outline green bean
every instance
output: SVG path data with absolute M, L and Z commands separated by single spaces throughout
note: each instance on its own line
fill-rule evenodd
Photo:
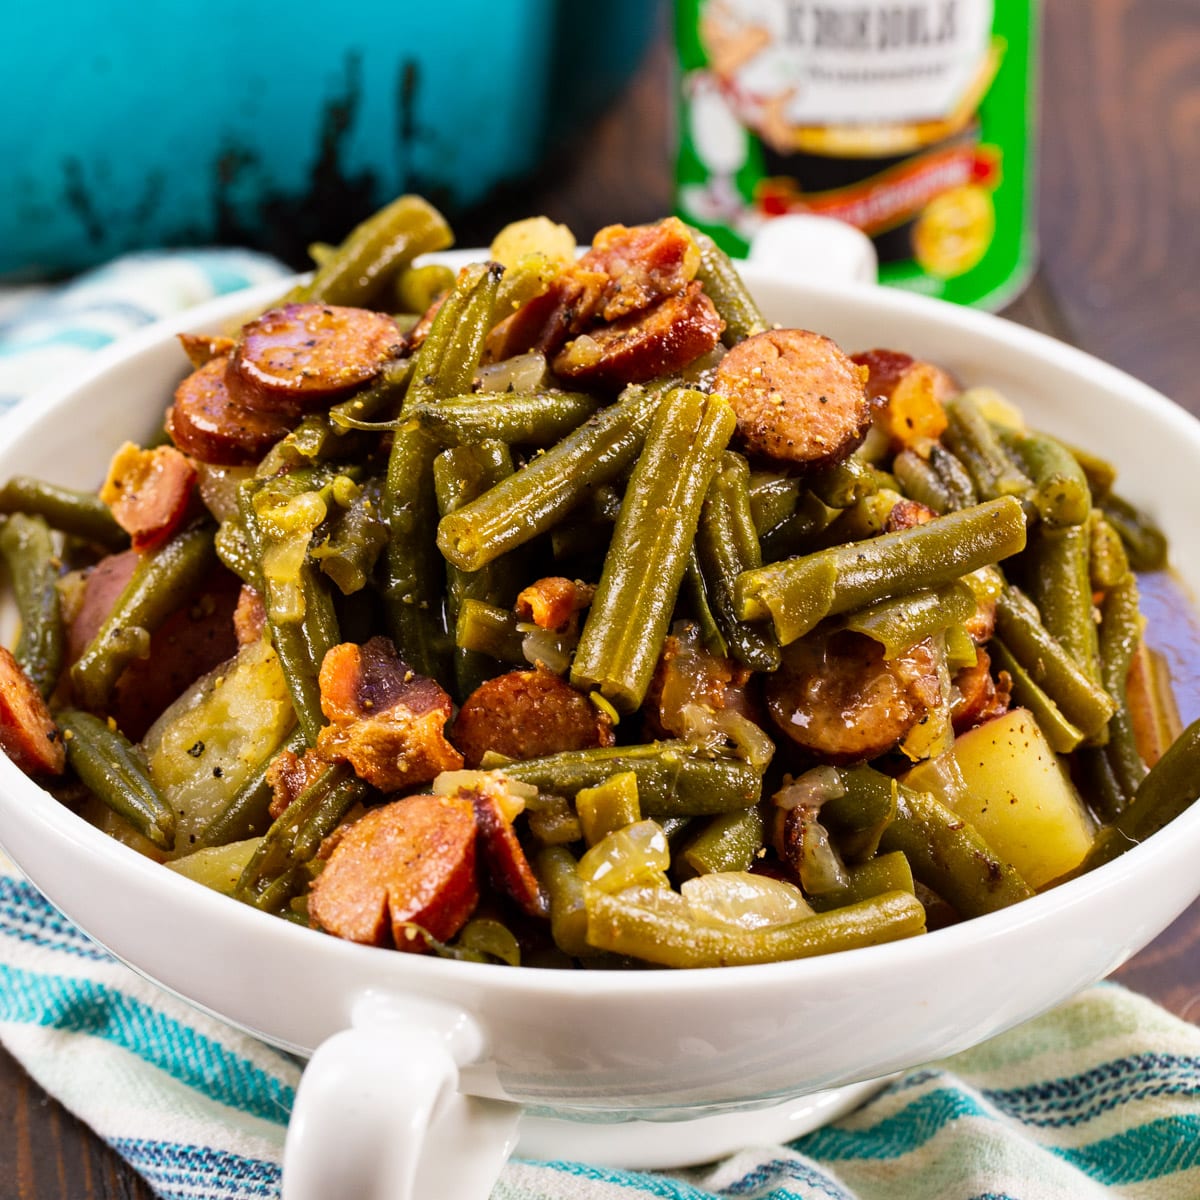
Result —
M 865 766 L 840 769 L 838 773 L 845 790 L 843 795 L 830 798 L 821 805 L 818 818 L 834 838 L 844 860 L 851 865 L 866 863 L 877 853 L 883 833 L 895 818 L 897 809 L 897 794 L 893 779 Z
M 584 838 L 590 848 L 608 834 L 642 820 L 638 797 L 637 778 L 633 772 L 619 772 L 594 787 L 581 789 L 575 796 L 575 806 Z
M 1167 564 L 1167 540 L 1151 516 L 1114 493 L 1099 496 L 1097 504 L 1107 519 L 1117 531 L 1126 549 L 1130 564 L 1134 570 L 1139 572 L 1163 569 Z
M 1089 534 L 1089 578 L 1093 591 L 1106 592 L 1111 588 L 1119 585 L 1131 569 L 1124 545 L 1119 534 L 1099 509 L 1093 509 L 1090 515 Z
M 150 779 L 135 747 L 104 720 L 89 713 L 69 708 L 56 712 L 56 720 L 62 732 L 68 763 L 85 787 L 103 803 L 162 851 L 172 850 L 176 821 L 174 812 Z
M 760 537 L 780 524 L 795 512 L 806 489 L 798 478 L 773 472 L 751 471 L 748 483 L 751 512 L 756 530 Z
M 626 897 L 594 889 L 585 893 L 588 913 L 587 940 L 592 947 L 643 959 L 664 966 L 683 968 L 743 965 L 790 960 L 897 940 L 925 932 L 925 910 L 915 896 L 905 893 L 888 893 L 852 905 L 785 924 L 750 930 L 724 929 L 695 922 L 683 912 L 677 913 L 660 906 L 640 906 Z
M 551 528 L 598 486 L 612 482 L 636 457 L 667 387 L 633 386 L 626 388 L 618 402 L 602 410 L 553 447 L 487 493 L 439 522 L 437 543 L 446 559 L 462 569 L 473 570 Z
M 709 653 L 721 658 L 729 657 L 729 647 L 722 633 L 710 601 L 701 567 L 695 541 L 689 551 L 685 572 L 680 591 L 681 605 L 693 618 L 699 630 L 701 644 Z
M 1131 846 L 1140 843 L 1161 830 L 1190 807 L 1200 794 L 1200 718 L 1188 726 L 1141 781 L 1131 802 L 1113 824 L 1102 830 L 1078 873 L 1083 873 L 1112 860 Z
M 0 526 L 0 553 L 7 566 L 21 626 L 14 656 L 44 698 L 48 698 L 56 687 L 62 666 L 65 640 L 57 583 L 57 558 L 50 529 L 44 518 L 15 512 Z
M 1081 746 L 1074 754 L 1073 762 L 1079 781 L 1080 789 L 1089 806 L 1103 823 L 1109 823 L 1127 807 L 1130 796 L 1118 781 L 1110 759 L 1107 746 Z
M 905 496 L 925 505 L 936 514 L 942 515 L 959 506 L 955 503 L 950 489 L 929 461 L 910 449 L 905 449 L 895 457 L 892 465 L 894 473 L 903 490 Z
M 1098 684 L 1100 679 L 1097 632 L 1091 589 L 1089 561 L 1089 535 L 1086 525 L 1048 528 L 1043 524 L 1034 529 L 1030 538 L 1028 555 L 1028 590 L 1041 615 L 1044 626 L 1090 678 Z
M 413 364 L 411 359 L 401 359 L 388 364 L 370 387 L 331 407 L 329 411 L 329 418 L 335 428 L 377 431 L 394 428 L 391 421 L 380 422 L 375 419 L 385 412 L 395 414 L 399 409 L 411 379 Z
M 760 535 L 760 547 L 764 562 L 771 563 L 796 555 L 809 553 L 818 548 L 817 543 L 841 515 L 838 510 L 829 508 L 810 492 L 804 491 L 799 497 L 792 513 L 779 523 Z
M 765 331 L 769 326 L 736 269 L 724 251 L 707 235 L 694 228 L 688 227 L 700 254 L 700 265 L 696 276 L 726 324 L 721 340 L 730 347 L 751 336 Z
M 301 757 L 308 746 L 303 729 L 297 727 L 282 743 L 265 756 L 256 769 L 242 786 L 202 828 L 195 837 L 193 848 L 197 850 L 209 847 L 215 847 L 257 836 L 270 824 L 269 809 L 274 790 L 268 780 L 269 769 L 280 754 L 286 751 Z
M 445 450 L 434 460 L 433 473 L 439 515 L 443 516 L 458 509 L 513 473 L 513 462 L 507 446 L 501 441 L 490 440 Z M 463 600 L 472 599 L 500 605 L 513 603 L 519 585 L 514 574 L 514 562 L 511 555 L 493 561 L 476 571 L 464 571 L 452 564 L 446 564 L 446 607 L 448 624 L 456 628 Z M 485 680 L 495 673 L 492 658 L 456 646 L 454 652 L 454 671 L 460 703 Z
M 755 805 L 761 796 L 761 780 L 757 772 L 740 760 L 729 758 L 704 758 L 697 756 L 686 742 L 664 742 L 659 743 L 562 752 L 551 756 L 506 764 L 501 771 L 504 776 L 533 785 L 545 793 L 573 797 L 583 788 L 594 787 L 617 773 L 632 771 L 637 777 L 639 801 L 643 817 L 658 819 L 676 816 L 712 815 Z
M 452 244 L 453 237 L 443 217 L 421 197 L 406 195 L 397 199 L 358 225 L 318 268 L 309 283 L 298 288 L 289 296 L 289 300 L 352 306 L 368 306 L 387 281 L 418 255 L 444 249 Z
M 1126 698 L 1127 682 L 1132 661 L 1141 640 L 1141 618 L 1136 577 L 1128 572 L 1123 581 L 1108 590 L 1101 606 L 1101 621 L 1098 634 L 1102 683 L 1118 701 L 1118 706 L 1109 723 L 1105 753 L 1125 803 L 1131 800 L 1147 771 L 1138 748 L 1131 715 Z M 1124 807 L 1124 803 L 1115 811 L 1101 814 L 1111 820 Z
M 344 596 L 352 595 L 365 587 L 387 542 L 388 530 L 382 518 L 382 480 L 374 478 L 361 488 L 353 487 L 345 505 L 327 521 L 329 531 L 322 541 L 310 547 L 310 556 Z
M 989 652 L 994 666 L 999 670 L 1007 671 L 1012 681 L 1012 697 L 1016 703 L 1030 710 L 1037 724 L 1056 753 L 1065 755 L 1075 751 L 1084 741 L 1085 734 L 1067 719 L 1055 703 L 1035 681 L 999 638 L 993 638 L 989 645 Z
M 621 710 L 632 711 L 641 706 L 660 654 L 696 531 L 705 493 L 737 422 L 733 410 L 725 400 L 684 388 L 669 393 L 656 417 L 631 478 L 593 602 L 584 625 L 571 670 L 571 683 L 578 688 L 596 688 Z
M 965 466 L 980 497 L 986 501 L 1003 496 L 1015 496 L 1023 500 L 1031 499 L 1034 488 L 1033 483 L 1017 464 L 988 420 L 978 402 L 970 392 L 964 392 L 947 406 L 948 425 L 943 435 L 943 441 Z
M 129 543 L 128 535 L 117 523 L 108 507 L 97 495 L 63 487 L 25 476 L 13 476 L 0 489 L 0 514 L 24 513 L 43 517 L 52 528 L 97 544 L 111 551 L 125 549 Z
M 523 636 L 518 627 L 518 619 L 513 612 L 475 599 L 465 598 L 461 604 L 456 625 L 456 646 L 464 650 L 487 655 L 502 662 L 525 664 L 522 646 Z
M 1015 586 L 1007 585 L 996 599 L 996 632 L 1021 667 L 1055 704 L 1067 720 L 1089 737 L 1098 735 L 1117 709 L 1117 702 L 1110 693 L 1090 678 L 1066 649 L 1044 626 L 1037 608 L 1029 598 Z
M 949 498 L 949 511 L 971 507 L 980 501 L 969 473 L 956 456 L 936 442 L 929 450 L 929 463 L 939 478 Z
M 599 409 L 599 400 L 590 394 L 547 390 L 540 392 L 485 392 L 453 397 L 434 403 L 416 403 L 405 410 L 446 444 L 455 445 L 491 439 L 540 447 L 551 446 L 575 430 Z
M 738 619 L 735 597 L 736 581 L 741 572 L 761 567 L 762 555 L 750 507 L 747 460 L 735 453 L 726 451 L 709 486 L 702 510 L 695 545 L 706 594 L 717 627 L 728 652 L 751 669 L 768 672 L 776 670 L 780 663 L 780 647 L 769 628 L 749 625 Z
M 824 911 L 863 901 L 888 892 L 901 892 L 915 894 L 915 884 L 911 868 L 905 855 L 898 850 L 875 857 L 859 865 L 848 869 L 846 886 L 833 891 L 809 897 L 809 902 L 816 911 Z
M 883 646 L 885 659 L 894 659 L 919 642 L 956 624 L 961 625 L 976 612 L 976 596 L 967 584 L 960 580 L 936 589 L 922 589 L 903 596 L 889 598 L 850 613 L 837 620 L 836 628 L 849 630 L 865 635 Z
M 573 854 L 563 846 L 547 846 L 538 853 L 535 860 L 535 871 L 549 898 L 551 933 L 554 941 L 560 950 L 573 957 L 584 957 L 594 952 L 587 942 L 587 912 L 584 900 L 584 886 L 578 875 L 577 862 Z
M 1033 482 L 1032 502 L 1041 520 L 1051 527 L 1083 524 L 1088 518 L 1091 508 L 1091 495 L 1087 477 L 1078 462 L 1063 444 L 1048 435 L 1025 433 L 1005 438 L 1005 443 L 1011 447 Z
M 1025 517 L 1019 502 L 1014 497 L 1002 497 L 974 507 L 935 518 L 924 524 L 853 544 L 837 546 L 803 557 L 749 571 L 738 577 L 737 590 L 740 617 L 747 621 L 771 616 L 781 642 L 787 644 L 811 630 L 825 617 L 860 608 L 890 596 L 946 584 L 976 569 L 1020 551 L 1025 545 Z
M 806 484 L 816 497 L 828 507 L 841 510 L 849 508 L 883 488 L 897 491 L 897 479 L 862 459 L 852 456 L 832 466 L 811 474 L 805 480 Z
M 389 530 L 389 540 L 385 552 L 382 590 L 390 635 L 402 659 L 417 672 L 432 678 L 446 678 L 449 653 L 443 622 L 444 567 L 432 537 L 438 519 L 432 465 L 441 448 L 438 440 L 413 419 L 394 433 L 383 500 L 383 514 Z
M 141 557 L 134 571 L 99 630 L 70 671 L 76 696 L 88 709 L 103 709 L 119 676 L 132 661 L 148 654 L 150 635 L 170 614 L 188 599 L 216 563 L 212 526 L 202 525 L 183 530 L 158 549 Z
M 690 840 L 682 853 L 682 860 L 697 874 L 733 871 L 748 871 L 763 850 L 764 822 L 761 810 L 757 805 L 746 809 L 717 815 L 708 820 L 698 834 Z
M 233 518 L 221 522 L 214 536 L 214 547 L 217 558 L 222 564 L 245 583 L 254 586 L 256 575 L 256 567 L 251 554 L 240 519 Z
M 1082 469 L 1094 496 L 1098 497 L 1106 495 L 1110 492 L 1117 478 L 1117 468 L 1109 461 L 1092 452 L 1068 443 L 1063 444 Z
M 885 829 L 880 845 L 883 852 L 902 851 L 910 864 L 914 877 L 947 901 L 965 918 L 997 910 L 1032 896 L 1033 891 L 1012 866 L 1000 860 L 972 826 L 932 796 L 897 784 L 897 818 Z
M 439 297 L 453 287 L 455 279 L 453 269 L 441 264 L 429 264 L 420 266 L 407 266 L 399 272 L 395 280 L 395 291 L 396 303 L 400 311 L 420 315 L 424 314 Z

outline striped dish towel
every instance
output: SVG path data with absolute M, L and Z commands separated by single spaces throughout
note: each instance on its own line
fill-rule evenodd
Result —
M 756 1146 L 708 1169 L 667 1174 L 629 1173 L 575 1163 L 514 1161 L 505 1168 L 492 1200 L 703 1200 L 708 1197 L 776 1200 L 1074 1200 L 1119 1196 L 1150 1200 L 1200 1198 L 1200 1031 L 1116 986 L 1099 985 L 1037 1020 L 951 1060 L 907 1073 L 849 1117 L 786 1146 Z M 64 918 L 0 854 L 0 1040 L 42 1086 L 95 1130 L 145 1178 L 159 1196 L 173 1200 L 269 1200 L 279 1195 L 281 1146 L 300 1071 L 294 1060 L 175 1000 L 116 961 Z M 233 250 L 124 258 L 61 289 L 0 293 L 0 410 L 122 334 L 211 296 L 279 276 L 283 268 L 262 257 Z
M 1037 1020 L 952 1059 L 907 1073 L 852 1115 L 790 1144 L 750 1148 L 711 1168 L 672 1174 L 626 1172 L 568 1162 L 510 1161 L 493 1191 L 492 1200 L 699 1200 L 721 1197 L 743 1200 L 1098 1200 L 1117 1196 L 1149 1200 L 1181 1200 L 1200 1196 L 1200 1030 L 1115 985 L 1098 985 Z M 120 964 L 73 926 L 0 856 L 0 1040 L 44 1088 L 95 1130 L 166 1200 L 268 1200 L 278 1196 L 283 1136 L 300 1070 L 292 1059 L 186 1006 Z

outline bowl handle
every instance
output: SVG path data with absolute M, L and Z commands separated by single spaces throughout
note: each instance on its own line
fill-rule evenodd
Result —
M 442 1200 L 486 1200 L 515 1143 L 519 1105 L 467 1096 L 459 1090 L 459 1067 L 481 1058 L 485 1045 L 481 1029 L 467 1013 L 451 1005 L 435 1001 L 366 992 L 353 1005 L 350 1027 L 329 1037 L 317 1049 L 303 1073 L 285 1143 L 282 1200 L 406 1200 L 435 1196 Z
M 840 220 L 808 214 L 788 214 L 765 221 L 754 233 L 748 255 L 749 261 L 769 272 L 785 278 L 821 283 L 855 282 L 873 284 L 878 282 L 878 259 L 873 242 L 858 229 Z

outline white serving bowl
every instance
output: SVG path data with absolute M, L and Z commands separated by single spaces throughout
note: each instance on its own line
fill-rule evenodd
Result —
M 325 1043 L 302 1083 L 284 1168 L 289 1197 L 399 1195 L 482 1197 L 510 1145 L 518 1108 L 602 1127 L 552 1141 L 527 1136 L 526 1150 L 646 1165 L 705 1160 L 737 1143 L 794 1135 L 831 1101 L 790 1102 L 957 1052 L 1030 1018 L 1105 975 L 1154 937 L 1200 892 L 1200 805 L 1116 862 L 1015 907 L 907 941 L 803 961 L 719 970 L 587 972 L 517 969 L 446 961 L 358 946 L 258 913 L 149 862 L 78 818 L 0 756 L 0 843 L 40 889 L 90 935 L 165 988 L 276 1045 L 307 1055 Z M 994 385 L 1021 406 L 1034 423 L 1117 461 L 1124 493 L 1157 515 L 1171 540 L 1175 565 L 1193 592 L 1200 595 L 1200 525 L 1193 516 L 1200 463 L 1200 423 L 1147 387 L 1074 349 L 1000 319 L 907 294 L 864 286 L 797 284 L 752 264 L 744 274 L 771 320 L 827 332 L 848 349 L 891 346 L 940 363 L 967 381 Z M 222 299 L 101 353 L 84 373 L 8 418 L 0 431 L 0 479 L 22 472 L 81 487 L 96 487 L 118 442 L 151 433 L 186 366 L 174 333 L 225 329 L 232 318 L 268 304 L 279 287 Z M 743 1114 L 675 1127 L 639 1141 L 614 1127 L 629 1120 L 681 1121 L 716 1114 Z M 747 1129 L 745 1111 L 774 1105 L 774 1115 L 755 1115 Z

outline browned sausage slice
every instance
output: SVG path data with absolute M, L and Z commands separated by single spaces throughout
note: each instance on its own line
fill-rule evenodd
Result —
M 227 358 L 215 358 L 187 377 L 176 390 L 174 405 L 168 410 L 166 429 L 174 444 L 182 451 L 203 462 L 221 466 L 238 466 L 256 464 L 271 446 L 290 431 L 291 421 L 279 414 L 253 411 L 234 401 L 226 386 Z
M 726 396 L 737 414 L 739 434 L 752 454 L 809 465 L 831 464 L 848 456 L 863 440 L 872 421 L 872 409 L 864 386 L 866 371 L 851 361 L 831 339 L 806 330 L 780 329 L 753 335 L 732 348 L 718 364 L 713 390 Z
M 19 769 L 30 775 L 62 774 L 65 764 L 65 754 L 61 735 L 39 691 L 6 648 L 0 646 L 0 747 Z
M 885 662 L 882 645 L 863 635 L 843 630 L 828 637 L 813 636 L 796 642 L 786 649 L 782 668 L 766 680 L 768 709 L 775 722 L 792 740 L 829 763 L 845 763 L 875 758 L 893 748 L 940 699 L 940 687 L 934 651 L 929 640 L 916 644 L 902 655 Z
M 389 639 L 375 636 L 362 646 L 349 642 L 334 647 L 325 654 L 319 674 L 321 708 L 331 723 L 320 731 L 317 750 L 329 761 L 348 761 L 358 775 L 386 793 L 429 781 L 443 771 L 462 767 L 462 757 L 446 739 L 443 731 L 452 711 L 452 700 L 436 682 L 412 671 L 399 657 Z
M 117 452 L 110 465 L 108 476 L 99 496 L 109 507 L 118 524 L 129 533 L 134 550 L 145 553 L 164 543 L 179 527 L 188 513 L 197 480 L 196 468 L 189 458 L 171 445 L 143 449 L 127 441 Z
M 463 798 L 422 795 L 405 798 L 370 811 L 348 829 L 333 850 L 325 868 L 312 885 L 308 913 L 323 928 L 340 937 L 360 943 L 382 946 L 390 944 L 403 951 L 424 952 L 428 946 L 412 926 L 419 927 L 441 942 L 454 936 L 470 916 L 478 899 L 475 865 L 476 821 L 473 803 Z
M 587 697 L 556 676 L 541 670 L 512 671 L 481 684 L 464 702 L 452 730 L 452 739 L 470 767 L 477 767 L 489 749 L 510 758 L 524 760 L 564 751 L 611 745 L 614 739 L 609 718 L 595 707 Z
M 563 376 L 589 384 L 615 387 L 645 381 L 680 370 L 718 345 L 725 324 L 699 283 L 692 281 L 682 293 L 665 298 L 646 311 L 636 313 L 576 337 L 553 360 L 554 370 Z
M 990 672 L 990 656 L 981 647 L 977 652 L 977 661 L 974 666 L 964 668 L 955 673 L 952 682 L 958 693 L 950 709 L 955 733 L 959 734 L 1007 711 L 1011 700 L 1011 676 L 1002 670 L 995 680 Z
M 699 249 L 683 222 L 676 217 L 669 217 L 657 223 L 633 227 L 617 224 L 603 228 L 596 234 L 591 248 L 579 260 L 578 267 L 603 272 L 608 278 L 600 314 L 605 321 L 612 321 L 647 308 L 664 297 L 682 292 L 695 277 L 700 263 Z
M 231 393 L 243 406 L 260 411 L 293 414 L 323 409 L 348 393 L 370 382 L 389 360 L 401 354 L 405 340 L 390 315 L 362 309 L 316 304 L 293 304 L 269 311 L 245 326 L 239 344 L 229 359 L 228 384 Z
M 492 780 L 487 780 L 461 795 L 469 795 L 474 805 L 482 853 L 493 882 L 516 902 L 528 915 L 545 918 L 549 913 L 548 898 L 529 862 L 511 822 L 506 815 L 502 783 Z

